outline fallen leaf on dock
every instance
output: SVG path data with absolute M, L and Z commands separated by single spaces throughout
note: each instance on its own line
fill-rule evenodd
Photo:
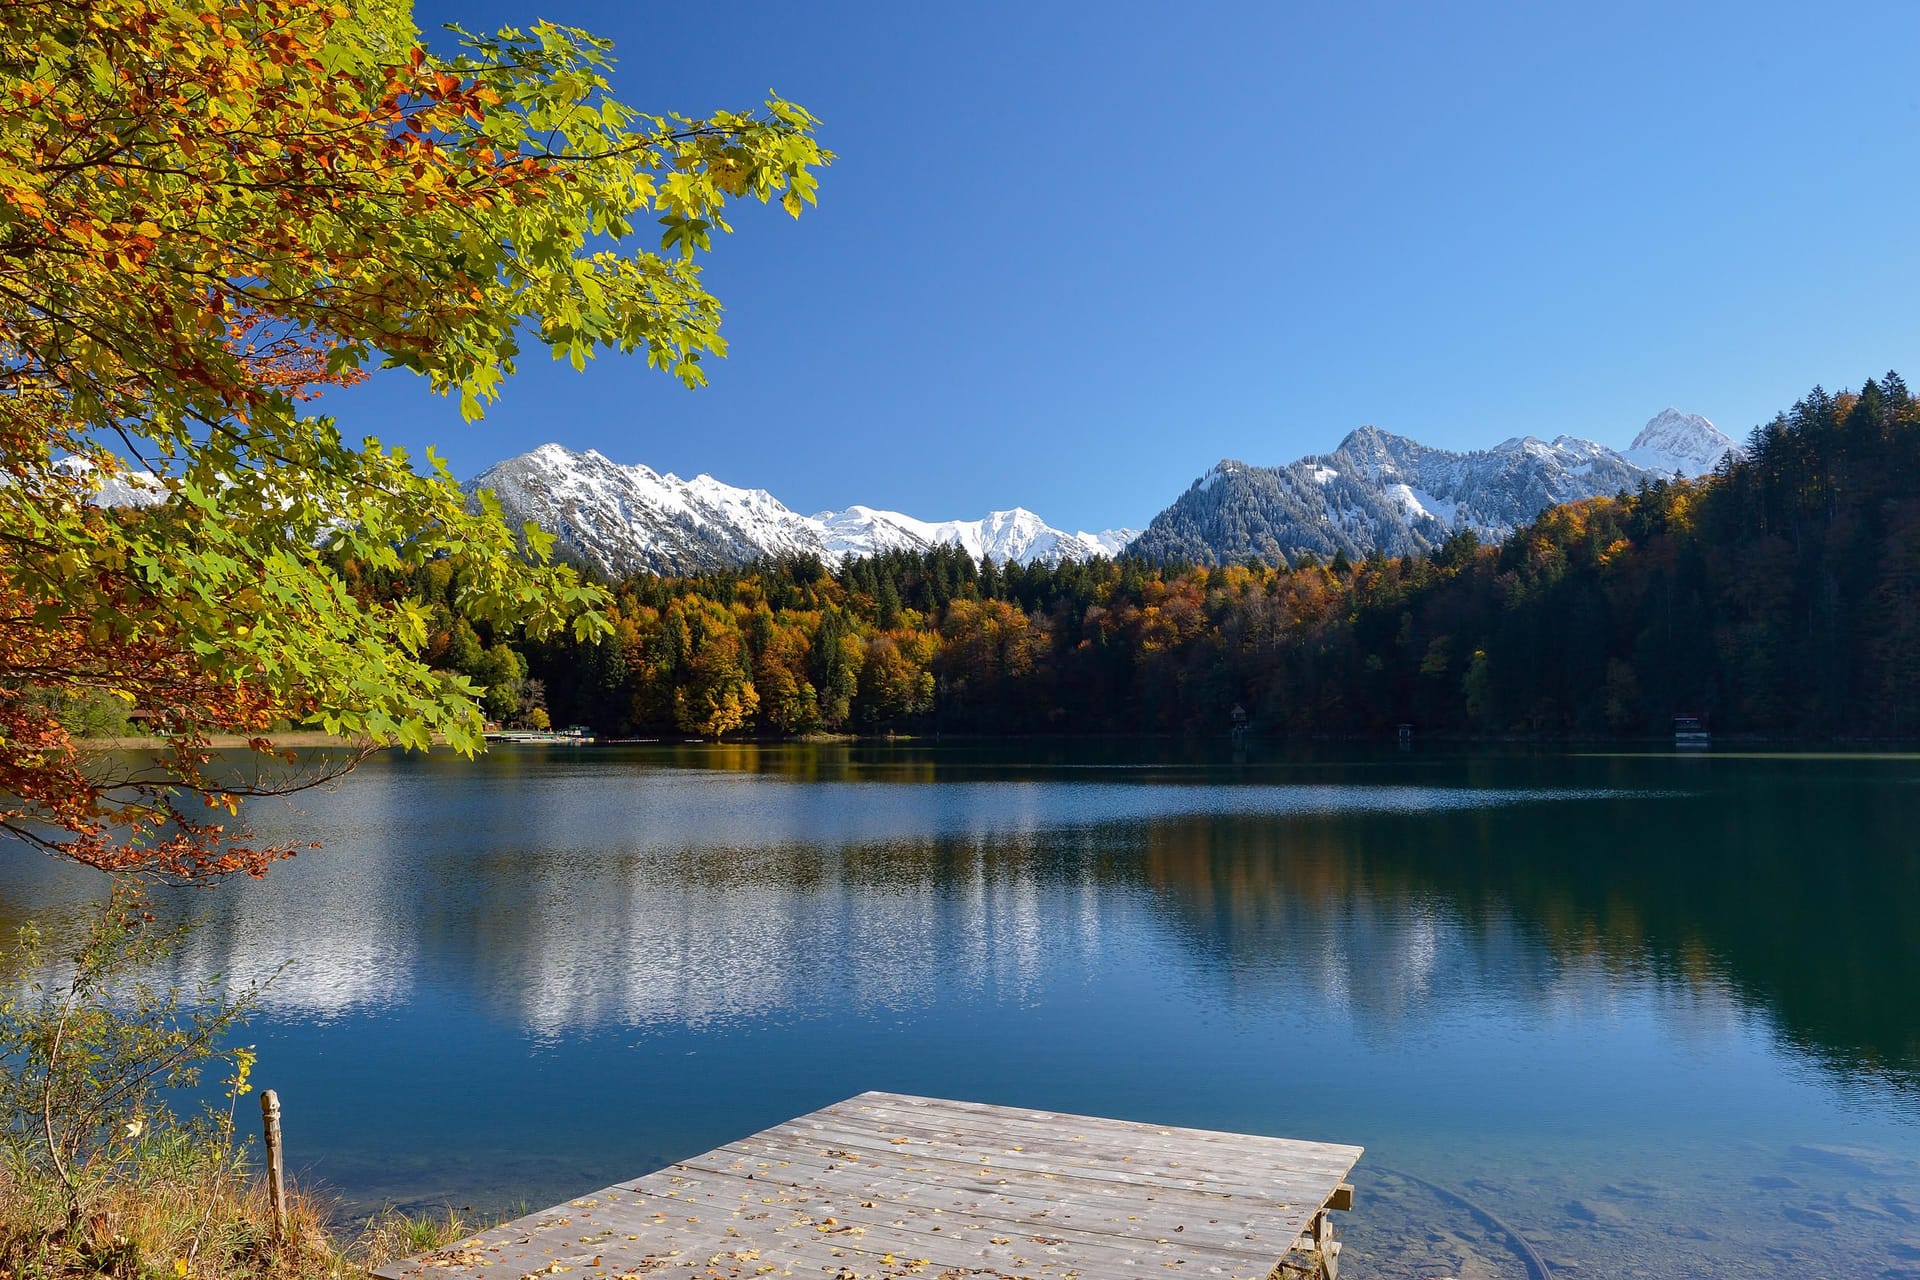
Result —
M 495 1259 L 477 1249 L 469 1248 L 458 1248 L 438 1251 L 423 1256 L 419 1261 L 423 1267 L 446 1268 L 492 1264 Z

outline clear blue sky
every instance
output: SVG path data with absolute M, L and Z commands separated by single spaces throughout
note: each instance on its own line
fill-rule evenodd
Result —
M 776 210 L 744 210 L 708 266 L 732 350 L 691 393 L 634 359 L 602 358 L 583 375 L 532 351 L 499 405 L 474 427 L 402 373 L 329 399 L 347 429 L 411 446 L 437 442 L 462 476 L 545 440 L 769 490 L 800 511 L 861 502 L 946 519 L 1022 504 L 1069 528 L 1143 523 L 1220 457 L 1275 464 L 1330 447 L 1363 422 L 1453 448 L 1565 432 L 1623 446 L 1646 418 L 1670 403 L 1741 435 L 1818 381 L 1833 389 L 1894 366 L 1920 383 L 1920 131 L 1920 5 L 1573 5 L 732 3 L 722 6 L 542 0 L 422 1 L 422 26 L 556 19 L 616 40 L 619 96 L 644 110 L 697 112 L 757 102 L 769 86 L 814 110 L 839 161 L 822 176 L 821 209 L 795 223 Z

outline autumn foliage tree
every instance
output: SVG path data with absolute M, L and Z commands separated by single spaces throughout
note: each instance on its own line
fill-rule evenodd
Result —
M 346 588 L 338 562 L 396 570 L 438 561 L 452 572 L 462 616 L 537 637 L 565 628 L 579 640 L 605 631 L 604 594 L 547 559 L 547 539 L 470 505 L 440 461 L 345 438 L 310 402 L 382 365 L 414 370 L 473 418 L 499 393 L 528 333 L 578 366 L 599 349 L 633 352 L 692 386 L 725 344 L 698 263 L 734 200 L 778 201 L 796 217 L 813 198 L 816 168 L 828 162 L 805 110 L 782 100 L 700 119 L 639 114 L 609 96 L 609 48 L 586 34 L 544 23 L 482 35 L 456 31 L 430 52 L 398 0 L 22 0 L 0 6 L 0 787 L 0 824 L 16 837 L 97 866 L 188 879 L 264 868 L 288 849 L 252 848 L 218 821 L 252 787 L 213 772 L 205 745 L 212 733 L 242 733 L 266 753 L 277 725 L 315 726 L 376 745 L 479 744 L 478 687 L 427 662 L 428 617 L 412 599 L 374 599 Z M 50 709 L 75 696 L 112 697 L 171 735 L 155 763 L 113 773 L 82 755 Z
M 954 546 L 890 552 L 829 567 L 809 555 L 686 577 L 639 575 L 613 588 L 611 639 L 588 646 L 560 635 L 525 652 L 557 715 L 613 733 L 804 734 L 819 730 L 876 732 L 1225 734 L 1237 705 L 1261 735 L 1390 737 L 1403 722 L 1429 735 L 1630 736 L 1669 733 L 1675 713 L 1709 715 L 1716 733 L 1889 738 L 1920 735 L 1920 505 L 1911 492 L 1920 467 L 1920 402 L 1892 372 L 1845 393 L 1815 390 L 1750 437 L 1744 456 L 1695 481 L 1651 481 L 1634 492 L 1550 508 L 1497 544 L 1461 529 L 1429 554 L 1322 565 L 1155 565 L 1136 560 L 991 565 Z M 424 592 L 448 608 L 431 580 L 385 584 L 384 590 Z

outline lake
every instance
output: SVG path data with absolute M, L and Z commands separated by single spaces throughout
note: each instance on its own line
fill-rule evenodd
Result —
M 475 763 L 444 754 L 378 757 L 336 786 L 245 810 L 257 832 L 324 843 L 261 881 L 164 894 L 165 910 L 199 920 L 178 976 L 277 977 L 247 1035 L 262 1054 L 255 1081 L 282 1093 L 290 1164 L 356 1214 L 386 1205 L 537 1209 L 871 1088 L 1366 1145 L 1356 1210 L 1343 1221 L 1350 1275 L 1523 1277 L 1528 1272 L 1493 1218 L 1525 1236 L 1559 1275 L 1920 1276 L 1920 757 L 1894 756 L 1353 752 L 1025 743 L 1009 745 L 501 749 Z M 0 860 L 0 927 L 32 918 L 69 928 L 101 887 L 93 874 L 17 853 Z

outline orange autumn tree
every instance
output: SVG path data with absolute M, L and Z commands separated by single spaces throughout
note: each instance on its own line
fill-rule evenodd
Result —
M 387 569 L 443 558 L 455 571 L 467 615 L 536 634 L 602 632 L 604 595 L 549 559 L 543 534 L 507 529 L 490 503 L 471 507 L 439 459 L 344 439 L 311 399 L 378 366 L 413 369 L 474 418 L 499 391 L 529 334 L 578 367 L 598 349 L 632 352 L 698 386 L 704 357 L 724 354 L 717 301 L 702 286 L 698 262 L 733 201 L 749 197 L 801 213 L 826 162 L 806 111 L 784 100 L 701 118 L 642 115 L 609 96 L 609 47 L 582 32 L 543 23 L 484 36 L 453 30 L 439 54 L 424 48 L 405 3 L 302 0 L 11 0 L 0 5 L 0 789 L 0 827 L 21 841 L 104 868 L 192 880 L 242 869 L 257 874 L 288 848 L 255 848 L 220 823 L 245 793 L 288 785 L 265 769 L 246 782 L 211 766 L 209 735 L 239 732 L 270 753 L 275 725 L 314 726 L 379 745 L 478 747 L 480 720 L 471 683 L 425 664 L 426 617 L 413 603 L 359 600 L 330 566 L 340 555 Z M 116 770 L 82 753 L 58 720 L 61 707 L 108 698 L 171 735 L 154 761 Z

